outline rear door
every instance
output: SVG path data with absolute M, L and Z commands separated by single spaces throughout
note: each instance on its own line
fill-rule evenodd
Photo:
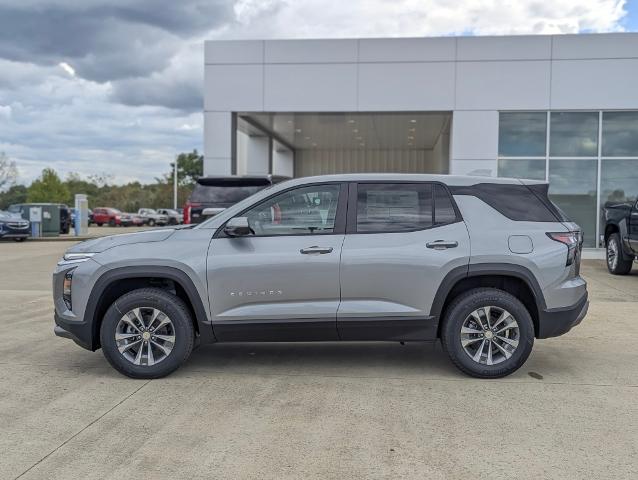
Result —
M 213 317 L 213 328 L 218 341 L 272 341 L 337 340 L 336 315 L 340 297 L 339 280 L 339 261 L 344 237 L 347 185 L 339 183 L 325 183 L 294 187 L 272 196 L 238 215 L 246 217 L 254 233 L 248 236 L 231 238 L 218 231 L 210 244 L 207 266 L 210 306 Z
M 466 268 L 469 262 L 470 246 L 468 231 L 446 187 L 437 183 L 407 183 L 366 183 L 352 184 L 349 197 L 347 233 L 343 246 L 340 277 L 341 281 L 341 302 L 338 310 L 337 321 L 340 338 L 344 340 L 426 340 L 436 337 L 437 320 L 429 314 L 437 290 L 446 274 L 456 267 Z

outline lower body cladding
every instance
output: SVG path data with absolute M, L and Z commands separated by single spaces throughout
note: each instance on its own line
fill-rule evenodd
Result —
M 213 329 L 216 339 L 221 342 L 243 342 L 248 341 L 261 342 L 318 341 L 424 341 L 437 339 L 437 321 L 435 317 L 418 318 L 410 317 L 351 318 L 341 320 L 334 318 L 294 318 L 283 320 L 240 320 L 217 322 L 213 323 Z
M 438 339 L 439 325 L 438 317 L 429 316 L 424 318 L 406 317 L 362 318 L 338 320 L 334 318 L 317 319 L 312 318 L 277 320 L 243 320 L 215 322 L 211 325 L 215 337 L 210 337 L 211 341 L 231 342 L 346 341 L 430 341 Z M 586 315 L 589 304 L 586 293 L 575 305 L 563 308 L 541 310 L 539 314 L 536 337 L 542 339 L 563 335 L 581 322 Z M 79 321 L 68 321 L 56 314 L 55 319 L 56 324 L 54 332 L 57 336 L 71 339 L 84 348 L 93 350 L 91 338 L 92 325 Z

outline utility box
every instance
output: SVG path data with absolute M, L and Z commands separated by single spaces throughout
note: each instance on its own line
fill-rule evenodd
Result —
M 32 207 L 39 207 L 41 210 L 40 236 L 49 237 L 55 237 L 60 235 L 60 208 L 59 204 L 45 203 L 25 203 L 23 204 L 15 204 L 10 206 L 9 211 L 20 214 L 23 219 L 30 220 L 30 214 Z M 35 208 L 34 213 L 38 210 Z

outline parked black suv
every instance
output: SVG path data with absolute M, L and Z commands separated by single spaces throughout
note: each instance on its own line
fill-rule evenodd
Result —
M 203 177 L 198 180 L 192 193 L 184 207 L 184 224 L 192 223 L 197 224 L 261 190 L 279 182 L 290 179 L 290 177 L 270 175 L 260 176 L 217 176 Z
M 606 250 L 607 267 L 612 274 L 621 275 L 627 274 L 631 271 L 633 262 L 638 254 L 638 201 L 630 202 L 609 202 L 605 204 L 603 211 L 603 216 L 605 224 L 604 235 L 604 239 Z

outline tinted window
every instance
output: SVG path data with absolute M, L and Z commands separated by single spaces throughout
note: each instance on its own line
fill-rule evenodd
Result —
M 550 126 L 550 156 L 572 157 L 581 156 L 597 156 L 598 144 L 598 112 L 552 112 Z
M 602 123 L 602 156 L 638 156 L 638 112 L 604 112 Z
M 546 163 L 545 159 L 498 159 L 498 176 L 500 177 L 519 178 L 541 180 L 545 180 L 546 174 Z
M 435 214 L 435 218 L 434 220 L 435 224 L 442 224 L 454 222 L 456 219 L 456 212 L 453 206 L 452 200 L 447 190 L 442 185 L 434 185 Z
M 506 112 L 500 113 L 499 120 L 499 156 L 513 157 L 520 156 L 526 157 L 535 156 L 545 156 L 546 146 L 546 134 L 547 114 L 544 112 Z
M 296 235 L 326 233 L 332 233 L 335 227 L 336 215 L 340 189 L 340 184 L 328 184 L 326 185 L 311 186 L 294 189 L 275 196 L 252 208 L 244 214 L 248 219 L 249 224 L 257 236 L 262 235 Z
M 427 228 L 432 226 L 432 185 L 428 184 L 358 184 L 357 211 L 357 232 L 394 232 L 415 230 Z
M 191 196 L 191 202 L 215 204 L 234 204 L 267 187 L 263 185 L 255 186 L 208 186 L 197 184 Z
M 552 211 L 551 203 L 547 197 L 547 184 L 542 184 L 529 187 L 525 185 L 515 185 L 483 183 L 471 186 L 461 186 L 449 187 L 454 195 L 474 195 L 511 220 L 520 221 L 545 222 L 558 222 L 558 215 Z

